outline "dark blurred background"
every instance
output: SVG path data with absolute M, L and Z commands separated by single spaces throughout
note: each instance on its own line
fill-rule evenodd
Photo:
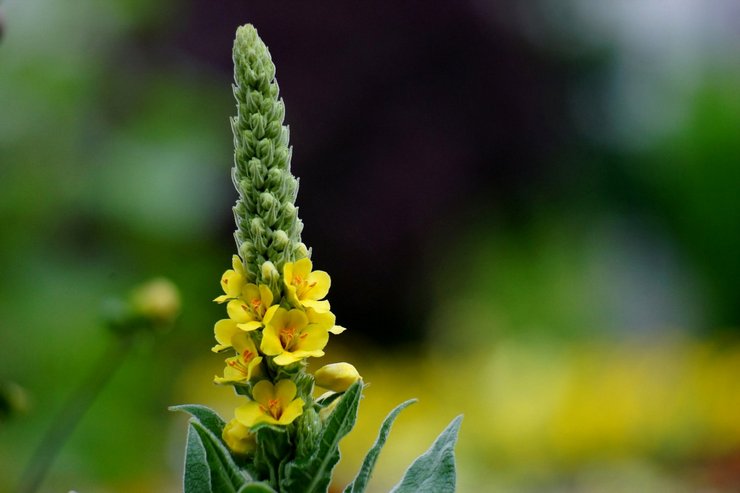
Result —
M 178 491 L 185 426 L 166 406 L 184 402 L 204 402 L 229 415 L 236 401 L 229 389 L 211 386 L 222 359 L 209 353 L 213 325 L 224 309 L 210 302 L 219 292 L 218 280 L 234 252 L 232 206 L 236 197 L 229 176 L 232 146 L 228 117 L 233 114 L 231 45 L 237 25 L 252 22 L 271 50 L 291 132 L 294 172 L 301 178 L 298 203 L 315 266 L 332 274 L 331 306 L 348 333 L 332 340 L 324 362 L 351 359 L 370 383 L 357 431 L 346 440 L 335 487 L 351 479 L 384 414 L 403 399 L 418 396 L 422 401 L 398 422 L 373 481 L 374 491 L 386 491 L 453 415 L 466 413 L 458 449 L 460 491 L 736 491 L 740 486 L 740 349 L 738 345 L 740 254 L 740 6 L 731 0 L 554 1 L 312 2 L 85 0 L 5 0 L 0 6 L 0 381 L 21 387 L 24 398 L 0 422 L 0 491 L 9 491 L 52 417 L 112 339 L 100 325 L 100 303 L 150 276 L 166 275 L 179 285 L 185 303 L 177 329 L 141 344 L 94 404 L 56 462 L 44 491 Z

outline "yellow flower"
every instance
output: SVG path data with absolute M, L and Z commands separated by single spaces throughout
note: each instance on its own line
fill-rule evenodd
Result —
M 250 429 L 242 424 L 235 418 L 228 422 L 224 427 L 222 434 L 222 438 L 227 445 L 235 454 L 244 455 L 250 454 L 256 450 L 256 436 L 248 430 Z
M 250 335 L 242 331 L 239 331 L 231 337 L 231 344 L 238 355 L 227 359 L 223 377 L 214 376 L 214 382 L 218 384 L 243 383 L 247 382 L 261 371 L 259 366 L 263 358 L 258 353 L 255 345 Z
M 267 319 L 260 348 L 263 353 L 269 356 L 275 356 L 273 361 L 279 365 L 287 365 L 308 357 L 320 357 L 324 355 L 323 349 L 328 341 L 328 328 L 334 324 L 325 317 L 321 317 L 317 320 L 310 321 L 306 313 L 297 309 L 287 310 L 279 308 Z
M 215 302 L 222 303 L 228 300 L 236 298 L 241 294 L 243 286 L 246 281 L 246 277 L 243 265 L 239 256 L 233 254 L 232 261 L 232 269 L 225 271 L 221 278 L 221 286 L 225 294 L 214 299 Z
M 277 382 L 275 386 L 267 380 L 262 380 L 255 385 L 252 392 L 253 400 L 237 408 L 235 412 L 236 418 L 243 426 L 250 427 L 263 423 L 285 425 L 289 424 L 303 413 L 304 401 L 300 398 L 295 398 L 297 391 L 296 385 L 290 380 L 283 379 Z
M 353 384 L 362 378 L 354 366 L 345 362 L 326 365 L 315 372 L 315 381 L 317 386 L 336 392 L 344 392 Z
M 227 311 L 230 319 L 236 322 L 237 327 L 245 331 L 251 331 L 261 328 L 268 313 L 272 313 L 278 306 L 272 307 L 273 299 L 273 295 L 270 289 L 265 285 L 257 285 L 249 283 L 243 286 L 240 298 L 229 301 L 227 305 Z
M 330 277 L 325 271 L 312 271 L 312 263 L 308 258 L 304 258 L 292 263 L 290 262 L 285 264 L 283 269 L 284 281 L 287 291 L 288 299 L 296 306 L 302 306 L 306 308 L 311 308 L 319 312 L 328 312 L 330 308 L 328 300 L 322 300 L 328 293 L 330 286 Z

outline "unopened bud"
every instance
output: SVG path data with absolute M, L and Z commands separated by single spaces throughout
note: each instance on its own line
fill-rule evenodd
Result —
M 251 433 L 248 428 L 235 419 L 231 419 L 224 427 L 222 434 L 222 438 L 233 453 L 240 455 L 248 455 L 255 451 L 257 446 L 255 434 Z
M 294 253 L 296 261 L 297 260 L 299 260 L 303 258 L 309 258 L 310 256 L 310 252 L 306 245 L 302 242 L 300 242 L 296 244 Z
M 315 383 L 320 387 L 337 392 L 344 392 L 354 383 L 362 378 L 354 366 L 345 362 L 326 365 L 315 372 Z
M 289 238 L 286 232 L 282 230 L 275 230 L 273 237 L 273 241 L 272 245 L 276 250 L 280 251 L 284 250 L 287 246 L 289 242 Z
M 268 281 L 275 279 L 279 277 L 279 273 L 277 269 L 271 261 L 267 261 L 262 264 L 261 268 L 262 278 L 263 280 Z

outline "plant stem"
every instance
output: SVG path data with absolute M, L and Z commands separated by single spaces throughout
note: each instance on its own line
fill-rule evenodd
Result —
M 69 397 L 64 405 L 53 419 L 51 425 L 38 445 L 25 469 L 20 482 L 18 493 L 34 493 L 40 487 L 54 460 L 84 415 L 111 378 L 124 361 L 134 341 L 134 335 L 120 335 L 102 356 L 87 377 L 81 384 Z

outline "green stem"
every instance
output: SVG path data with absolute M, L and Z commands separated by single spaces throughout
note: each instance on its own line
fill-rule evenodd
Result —
M 134 337 L 130 335 L 119 336 L 93 368 L 93 370 L 77 389 L 70 396 L 64 405 L 54 418 L 51 425 L 37 447 L 23 473 L 18 491 L 20 493 L 34 493 L 40 487 L 54 460 L 84 415 L 119 367 L 121 366 L 134 342 Z

